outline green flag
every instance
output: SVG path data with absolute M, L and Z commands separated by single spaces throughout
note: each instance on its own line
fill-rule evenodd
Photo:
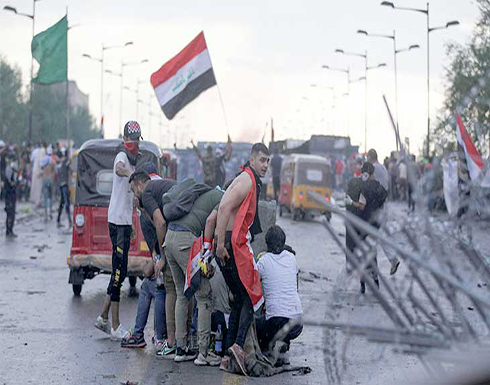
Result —
M 61 20 L 51 27 L 35 36 L 32 41 L 31 48 L 32 54 L 40 66 L 37 77 L 33 79 L 34 83 L 49 85 L 50 84 L 67 81 L 67 33 L 68 29 L 67 18 L 65 15 Z

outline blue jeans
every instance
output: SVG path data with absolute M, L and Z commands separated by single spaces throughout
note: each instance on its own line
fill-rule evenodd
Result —
M 49 206 L 49 213 L 50 217 L 52 214 L 53 192 L 53 183 L 51 179 L 44 179 L 43 182 L 42 187 L 43 203 L 44 207 L 45 217 L 46 219 L 48 216 L 48 204 Z
M 155 298 L 154 309 L 154 321 L 156 332 L 156 337 L 159 341 L 167 338 L 165 307 L 165 299 L 166 293 L 163 285 L 159 287 L 156 287 L 156 280 L 152 280 L 148 278 L 145 278 L 141 286 L 138 302 L 138 308 L 136 317 L 134 335 L 138 337 L 143 335 L 146 324 L 148 319 L 152 298 Z
M 67 216 L 71 224 L 70 203 L 70 194 L 68 185 L 64 185 L 60 186 L 60 203 L 58 211 L 58 216 L 57 221 L 59 224 L 61 217 L 61 215 L 64 207 L 67 214 Z

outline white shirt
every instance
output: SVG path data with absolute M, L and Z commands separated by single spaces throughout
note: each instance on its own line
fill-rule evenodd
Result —
M 127 156 L 124 152 L 119 152 L 115 158 L 113 170 L 113 179 L 112 190 L 108 212 L 108 222 L 117 225 L 132 225 L 133 199 L 133 194 L 131 190 L 128 177 L 119 177 L 116 173 L 118 163 L 122 162 L 125 168 L 134 171 L 133 165 L 132 167 Z
M 386 191 L 388 191 L 388 179 L 389 181 L 388 173 L 386 169 L 383 165 L 378 162 L 373 163 L 374 169 L 374 179 L 379 182 Z
M 261 277 L 266 306 L 266 319 L 273 317 L 283 317 L 291 319 L 296 319 L 301 317 L 302 311 L 300 298 L 297 291 L 297 279 L 298 269 L 295 255 L 285 250 L 280 254 L 265 253 L 257 262 L 257 267 Z
M 401 179 L 407 179 L 407 167 L 404 162 L 400 163 L 398 167 L 399 177 Z

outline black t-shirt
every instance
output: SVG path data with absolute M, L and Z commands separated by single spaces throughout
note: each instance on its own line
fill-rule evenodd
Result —
M 270 165 L 272 168 L 272 176 L 275 177 L 280 177 L 281 170 L 282 164 L 282 157 L 279 155 L 274 155 L 271 160 Z
M 363 186 L 363 182 L 361 178 L 355 178 L 350 179 L 348 183 L 346 192 L 354 202 L 359 202 L 359 201 Z M 346 205 L 346 210 L 359 217 L 363 217 L 362 211 L 352 205 Z
M 363 219 L 368 222 L 372 222 L 374 213 L 383 206 L 387 196 L 387 192 L 386 191 L 379 182 L 373 179 L 371 179 L 363 183 L 362 193 L 366 200 L 366 205 L 363 214 Z
M 142 203 L 143 207 L 152 218 L 155 209 L 160 209 L 162 212 L 162 196 L 175 185 L 176 181 L 169 179 L 163 179 L 159 180 L 154 180 L 150 181 L 148 185 L 144 191 L 142 195 Z

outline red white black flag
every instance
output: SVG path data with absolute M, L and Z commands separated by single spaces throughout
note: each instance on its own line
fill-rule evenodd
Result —
M 456 113 L 457 127 L 456 129 L 458 146 L 459 149 L 464 151 L 464 159 L 466 159 L 466 163 L 469 173 L 470 177 L 473 182 L 477 181 L 479 177 L 483 167 L 483 160 L 480 154 L 474 144 L 468 132 L 465 127 L 461 117 L 459 113 Z
M 181 110 L 188 104 L 200 95 L 204 91 L 217 84 L 203 31 L 198 36 L 173 58 L 163 65 L 159 70 L 152 74 L 151 79 L 151 83 L 154 89 L 160 105 L 166 117 L 170 120 Z

